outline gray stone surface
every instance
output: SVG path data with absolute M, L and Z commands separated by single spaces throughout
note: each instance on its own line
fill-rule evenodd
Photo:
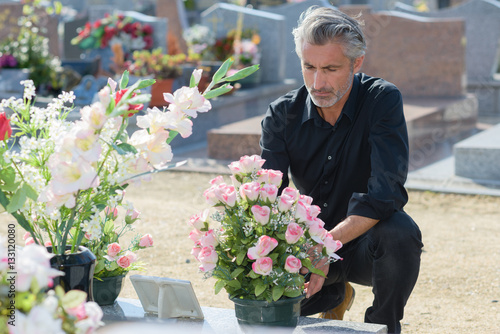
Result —
M 308 0 L 308 1 L 293 3 L 288 3 L 283 5 L 270 7 L 263 7 L 260 9 L 268 12 L 282 15 L 286 18 L 285 25 L 285 47 L 282 49 L 274 49 L 277 51 L 284 54 L 286 66 L 285 73 L 286 78 L 296 79 L 298 85 L 301 85 L 303 81 L 300 61 L 295 51 L 295 45 L 292 33 L 292 30 L 297 26 L 297 22 L 301 13 L 311 6 L 315 5 L 327 7 L 334 7 L 326 0 Z
M 238 324 L 234 314 L 234 310 L 208 307 L 202 307 L 205 318 L 204 320 L 194 320 L 186 318 L 170 319 L 160 319 L 154 314 L 145 313 L 138 299 L 132 299 L 118 298 L 116 305 L 103 307 L 105 326 L 97 332 L 102 333 L 119 333 L 123 334 L 145 332 L 152 334 L 171 332 L 177 333 L 182 332 L 186 334 L 193 333 L 273 333 L 295 333 L 299 334 L 328 333 L 337 333 L 341 334 L 348 333 L 356 334 L 367 333 L 387 333 L 386 325 L 371 324 L 321 319 L 306 317 L 300 317 L 298 326 L 294 329 L 287 328 L 255 327 L 243 331 Z
M 216 33 L 217 38 L 225 36 L 227 32 L 237 27 L 237 22 L 239 14 L 243 14 L 243 30 L 248 29 L 252 29 L 257 30 L 261 37 L 261 42 L 259 46 L 261 53 L 260 69 L 262 73 L 262 82 L 267 83 L 271 83 L 282 82 L 285 78 L 285 55 L 282 51 L 286 49 L 285 36 L 285 17 L 281 15 L 224 3 L 219 3 L 206 10 L 201 14 L 201 23 L 209 28 L 213 28 Z
M 500 181 L 500 124 L 468 138 L 454 145 L 455 169 L 455 175 L 480 180 L 489 180 Z

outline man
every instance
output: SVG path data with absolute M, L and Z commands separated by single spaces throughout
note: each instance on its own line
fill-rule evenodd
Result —
M 301 15 L 298 26 L 293 32 L 305 85 L 271 103 L 262 124 L 261 148 L 266 168 L 282 170 L 284 177 L 282 188 L 288 185 L 288 170 L 295 185 L 303 193 L 311 196 L 322 211 L 319 217 L 325 222 L 325 227 L 334 238 L 345 244 L 338 254 L 344 259 L 328 265 L 323 262 L 316 266 L 325 272 L 326 279 L 313 273 L 306 285 L 306 298 L 302 304 L 302 316 L 322 312 L 321 317 L 341 319 L 354 298 L 354 291 L 348 281 L 373 287 L 374 302 L 365 312 L 365 322 L 387 324 L 390 333 L 399 333 L 405 305 L 418 277 L 422 244 L 419 228 L 403 210 L 408 198 L 404 186 L 408 165 L 408 139 L 401 94 L 393 84 L 358 72 L 363 64 L 366 44 L 359 22 L 332 8 L 312 7 Z

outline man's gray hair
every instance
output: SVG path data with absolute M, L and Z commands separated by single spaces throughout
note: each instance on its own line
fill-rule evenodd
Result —
M 301 58 L 301 50 L 304 42 L 314 45 L 324 45 L 331 42 L 339 42 L 343 44 L 344 48 L 344 53 L 351 61 L 365 54 L 366 44 L 363 32 L 361 28 L 362 23 L 338 10 L 332 8 L 315 6 L 312 6 L 302 13 L 298 21 L 298 25 L 292 32 L 294 37 L 296 54 Z

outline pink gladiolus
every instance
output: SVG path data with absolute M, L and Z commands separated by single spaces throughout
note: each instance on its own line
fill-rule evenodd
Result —
M 246 183 L 240 186 L 239 190 L 242 198 L 247 200 L 248 201 L 255 201 L 258 199 L 260 190 L 260 185 L 258 182 L 252 181 L 254 182 Z
M 292 273 L 298 273 L 302 266 L 301 260 L 292 255 L 289 255 L 286 260 L 285 263 L 284 269 L 289 272 Z
M 219 184 L 214 190 L 215 195 L 218 200 L 224 204 L 229 206 L 232 207 L 235 205 L 236 201 L 236 191 L 234 186 L 223 184 Z
M 271 211 L 269 207 L 265 206 L 264 206 L 255 205 L 251 207 L 251 210 L 253 214 L 256 221 L 262 225 L 266 225 L 269 221 L 270 217 L 270 211 Z
M 109 244 L 107 248 L 107 254 L 111 257 L 113 258 L 116 257 L 121 250 L 121 246 L 117 243 L 116 242 Z
M 218 256 L 213 246 L 207 246 L 202 248 L 198 255 L 198 259 L 201 263 L 200 267 L 198 268 L 204 272 L 206 272 L 214 269 L 218 260 Z
M 58 158 L 57 153 L 51 156 L 49 160 L 49 166 L 53 177 L 51 181 L 49 181 L 49 186 L 54 194 L 54 195 L 59 196 L 76 193 L 79 190 L 85 190 L 89 188 L 93 188 L 99 186 L 99 178 L 97 177 L 97 173 L 90 163 L 82 159 L 78 159 L 75 161 L 65 161 Z
M 165 101 L 171 104 L 175 105 L 180 109 L 187 115 L 191 117 L 196 118 L 197 116 L 197 112 L 208 112 L 211 108 L 211 103 L 201 95 L 197 87 L 190 88 L 185 86 L 176 90 L 173 94 L 169 93 L 165 93 L 163 94 Z
M 263 201 L 267 201 L 271 203 L 274 203 L 277 197 L 278 193 L 278 188 L 276 185 L 272 184 L 266 184 L 264 185 L 263 185 L 260 191 L 260 196 Z
M 26 238 L 25 242 L 25 246 L 32 245 L 30 244 L 35 244 L 35 240 L 31 237 L 27 237 L 29 238 Z
M 201 79 L 202 75 L 202 69 L 195 69 L 192 74 L 192 76 L 194 79 L 195 86 L 196 85 L 198 85 Z
M 168 132 L 164 130 L 160 130 L 156 132 L 151 134 L 146 130 L 139 130 L 134 132 L 130 138 L 129 143 L 138 149 L 144 152 L 149 163 L 156 167 L 161 167 L 167 162 L 171 161 L 173 157 L 172 151 L 170 146 L 166 142 L 169 136 Z
M 275 239 L 266 235 L 263 235 L 258 239 L 257 244 L 253 247 L 249 248 L 247 254 L 248 257 L 253 260 L 261 258 L 266 256 L 267 255 L 278 246 L 278 241 Z
M 303 236 L 304 232 L 302 228 L 299 224 L 291 222 L 287 227 L 287 229 L 285 235 L 286 240 L 288 244 L 293 244 L 295 243 Z
M 139 245 L 141 247 L 149 247 L 153 246 L 153 239 L 151 235 L 152 234 L 145 234 L 140 238 Z
M 31 233 L 29 232 L 25 232 L 23 236 L 23 240 L 26 241 L 27 238 L 30 237 L 31 237 Z
M 271 258 L 269 257 L 264 257 L 256 260 L 252 265 L 252 269 L 256 274 L 260 274 L 261 275 L 266 276 L 270 274 L 272 270 L 273 262 Z
M 279 197 L 278 206 L 278 210 L 282 212 L 285 212 L 290 210 L 295 202 L 294 197 L 293 199 L 290 195 L 284 194 L 283 194 Z
M 193 123 L 188 117 L 178 106 L 174 105 L 170 105 L 169 110 L 165 113 L 166 119 L 165 129 L 176 131 L 180 134 L 182 138 L 188 138 L 192 133 L 192 129 Z
M 45 247 L 49 247 L 52 246 L 52 242 L 50 241 L 46 241 L 44 244 Z

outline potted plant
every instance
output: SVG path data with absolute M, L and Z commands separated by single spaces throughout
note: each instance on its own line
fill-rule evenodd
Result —
M 146 50 L 138 51 L 134 51 L 131 64 L 127 67 L 132 75 L 142 77 L 153 77 L 156 81 L 151 88 L 151 106 L 160 106 L 165 104 L 165 100 L 163 98 L 163 92 L 171 91 L 173 86 L 174 80 L 182 75 L 182 65 L 186 59 L 186 55 L 182 54 L 171 55 L 163 53 L 162 48 L 157 48 L 150 51 Z
M 99 254 L 99 244 L 93 244 L 98 240 L 117 243 L 115 221 L 109 217 L 109 211 L 130 209 L 130 204 L 123 200 L 124 192 L 129 184 L 148 177 L 152 173 L 169 169 L 173 155 L 169 143 L 179 132 L 183 138 L 191 135 L 192 119 L 199 112 L 207 112 L 211 107 L 209 99 L 231 91 L 230 83 L 257 70 L 257 66 L 244 69 L 232 76 L 225 75 L 233 62 L 229 59 L 221 68 L 208 89 L 202 95 L 197 88 L 201 74 L 201 69 L 193 73 L 190 87 L 183 87 L 172 94 L 168 92 L 164 94 L 170 104 L 168 109 L 149 108 L 143 116 L 137 117 L 138 130 L 129 136 L 126 130 L 131 116 L 140 111 L 150 98 L 149 94 L 140 93 L 141 89 L 152 84 L 154 79 L 140 80 L 128 87 L 128 72 L 124 73 L 119 83 L 109 79 L 108 85 L 100 91 L 98 101 L 80 109 L 80 119 L 70 122 L 65 118 L 73 109 L 72 103 L 75 97 L 72 93 L 64 92 L 45 107 L 34 106 L 35 88 L 32 81 L 24 81 L 25 91 L 22 99 L 8 98 L 0 102 L 0 110 L 10 110 L 9 114 L 0 112 L 0 209 L 12 215 L 23 229 L 31 234 L 27 241 L 49 247 L 55 255 L 52 260 L 59 269 L 64 267 L 64 259 L 88 250 L 84 245 L 92 247 Z M 68 290 L 74 288 L 71 283 L 76 277 L 80 282 L 84 279 L 78 274 L 67 274 L 61 279 Z M 87 271 L 87 292 L 90 296 L 94 267 Z M 217 84 L 227 82 L 221 87 L 212 89 Z
M 59 285 L 52 290 L 48 289 L 53 286 L 53 280 L 64 273 L 50 267 L 50 258 L 54 255 L 47 252 L 45 247 L 34 244 L 21 248 L 12 249 L 10 242 L 8 250 L 1 235 L 0 237 L 0 327 L 3 333 L 65 333 L 69 334 L 80 333 L 94 333 L 98 327 L 104 325 L 101 321 L 103 313 L 100 307 L 95 302 L 86 302 L 86 295 L 83 291 L 73 290 L 66 293 Z M 9 230 L 15 230 L 15 226 L 9 226 Z
M 335 253 L 342 245 L 323 228 L 324 223 L 317 216 L 320 212 L 320 208 L 312 204 L 312 198 L 302 195 L 294 188 L 286 187 L 279 196 L 278 191 L 283 176 L 280 171 L 260 169 L 265 161 L 260 156 L 245 156 L 230 164 L 232 185 L 225 183 L 223 177 L 219 176 L 210 181 L 211 186 L 203 193 L 208 204 L 213 207 L 191 217 L 189 223 L 193 228 L 189 236 L 194 242 L 192 253 L 200 263 L 200 269 L 206 276 L 215 278 L 215 294 L 224 288 L 234 302 L 236 315 L 240 324 L 253 324 L 277 326 L 296 326 L 300 310 L 300 302 L 303 297 L 305 278 L 299 271 L 303 266 L 311 272 L 325 276 L 321 271 L 315 268 L 316 263 L 326 257 L 334 261 L 340 258 Z M 317 248 L 318 243 L 325 247 Z M 284 312 L 280 311 L 281 307 L 285 308 Z

